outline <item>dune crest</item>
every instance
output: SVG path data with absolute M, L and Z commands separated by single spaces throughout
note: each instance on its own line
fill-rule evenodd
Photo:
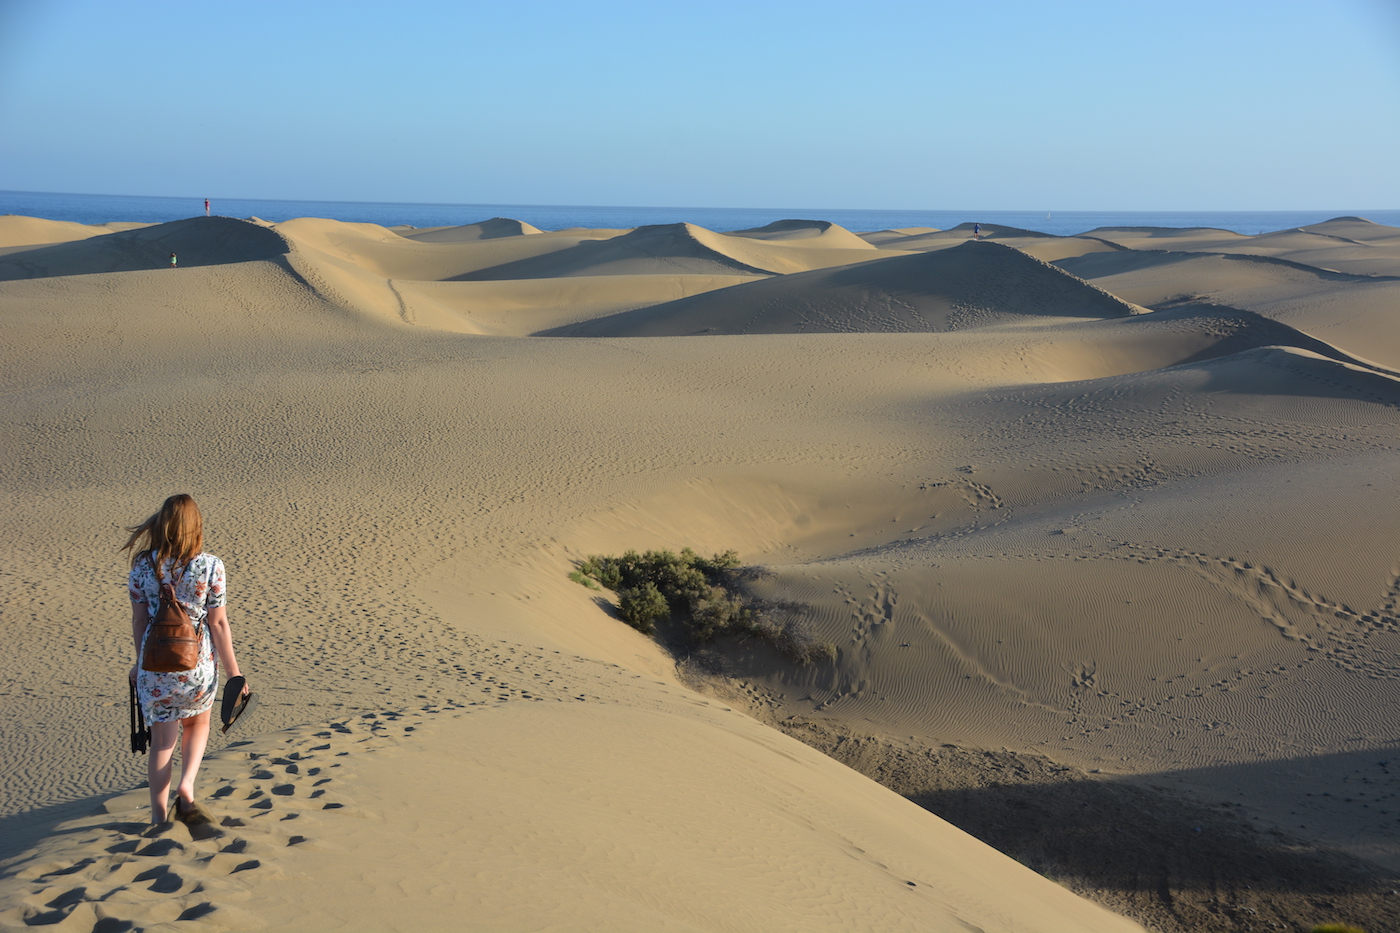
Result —
M 856 234 L 834 223 L 823 221 L 801 220 L 779 220 L 762 227 L 728 232 L 727 236 L 766 241 L 772 243 L 795 242 L 804 246 L 821 246 L 827 248 L 852 249 L 865 249 L 876 248 L 872 244 Z
M 433 228 L 420 230 L 411 230 L 402 234 L 405 238 L 420 242 L 441 243 L 465 242 L 502 237 L 541 234 L 541 230 L 525 222 L 503 217 L 495 217 L 488 220 L 462 226 Z
M 0 219 L 0 249 L 27 246 L 38 246 L 84 239 L 113 232 L 101 226 L 95 226 L 66 221 L 56 221 L 20 215 L 2 215 Z

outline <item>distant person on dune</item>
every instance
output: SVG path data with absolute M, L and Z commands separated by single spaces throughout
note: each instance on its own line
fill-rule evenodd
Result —
M 171 252 L 169 256 L 169 263 L 171 268 L 176 268 L 177 264 L 177 257 L 175 252 Z
M 974 223 L 973 229 L 974 239 L 976 240 L 980 239 L 980 223 Z
M 133 552 L 128 587 L 132 610 L 131 627 L 138 659 L 129 672 L 152 735 L 148 769 L 152 824 L 163 824 L 175 817 L 191 825 L 211 822 L 211 816 L 195 801 L 195 782 L 209 736 L 211 710 L 217 686 L 217 663 L 231 678 L 241 678 L 225 607 L 225 568 L 219 557 L 203 551 L 202 516 L 192 496 L 180 494 L 167 498 L 157 512 L 138 525 L 127 529 L 131 535 L 123 549 Z M 174 596 L 194 624 L 199 644 L 196 666 L 186 671 L 162 672 L 146 670 L 146 639 L 161 605 L 162 590 L 168 585 L 174 588 Z M 167 800 L 172 778 L 172 761 L 176 742 L 182 744 L 182 769 L 174 800 Z M 250 693 L 244 681 L 243 695 Z
M 206 217 L 210 216 L 210 200 L 206 198 L 204 201 L 204 205 Z

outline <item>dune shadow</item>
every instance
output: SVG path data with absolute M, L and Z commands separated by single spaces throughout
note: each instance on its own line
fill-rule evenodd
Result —
M 585 270 L 594 263 L 606 262 L 611 253 L 608 241 L 584 241 L 543 256 L 534 256 L 513 260 L 496 265 L 447 277 L 443 281 L 456 282 L 498 281 L 520 279 L 553 278 L 578 270 Z
M 0 817 L 0 863 L 23 853 L 37 845 L 46 838 L 63 835 L 64 831 L 57 828 L 63 823 L 102 812 L 102 803 L 114 794 L 104 794 L 46 806 L 23 812 Z M 121 822 L 114 815 L 113 822 Z
M 1182 775 L 1148 775 L 1133 779 L 1102 779 L 1038 756 L 949 746 L 936 748 L 855 733 L 836 723 L 790 720 L 778 725 L 783 731 L 863 773 L 1012 858 L 1090 898 L 1163 931 L 1278 929 L 1327 922 L 1355 923 L 1368 930 L 1400 928 L 1400 873 L 1337 850 L 1256 825 L 1234 802 L 1214 803 L 1158 785 L 1158 781 Z M 1227 786 L 1242 780 L 1266 781 L 1281 763 L 1263 762 L 1256 765 L 1227 766 L 1191 777 Z M 1299 766 L 1323 772 L 1361 771 L 1390 756 L 1372 752 L 1323 756 Z M 1399 751 L 1394 770 L 1400 775 Z
M 285 255 L 290 248 L 286 240 L 276 231 L 252 222 L 223 217 L 196 217 L 69 242 L 39 246 L 0 257 L 0 282 L 99 273 L 127 272 L 163 269 L 178 273 L 179 269 L 271 259 Z M 170 263 L 172 253 L 176 258 L 175 266 Z

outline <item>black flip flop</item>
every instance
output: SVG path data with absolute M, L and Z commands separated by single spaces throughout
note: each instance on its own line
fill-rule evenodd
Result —
M 251 692 L 245 697 L 241 695 L 246 682 L 245 678 L 239 676 L 231 678 L 226 684 L 221 709 L 221 719 L 223 723 L 222 733 L 228 733 L 243 715 L 256 707 L 256 696 Z

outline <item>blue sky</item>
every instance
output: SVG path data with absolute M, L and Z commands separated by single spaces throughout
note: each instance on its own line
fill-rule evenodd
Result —
M 660 2 L 397 2 L 0 0 L 0 189 L 88 193 L 414 202 L 896 209 L 1071 210 L 1400 209 L 1400 0 L 1009 0 Z

